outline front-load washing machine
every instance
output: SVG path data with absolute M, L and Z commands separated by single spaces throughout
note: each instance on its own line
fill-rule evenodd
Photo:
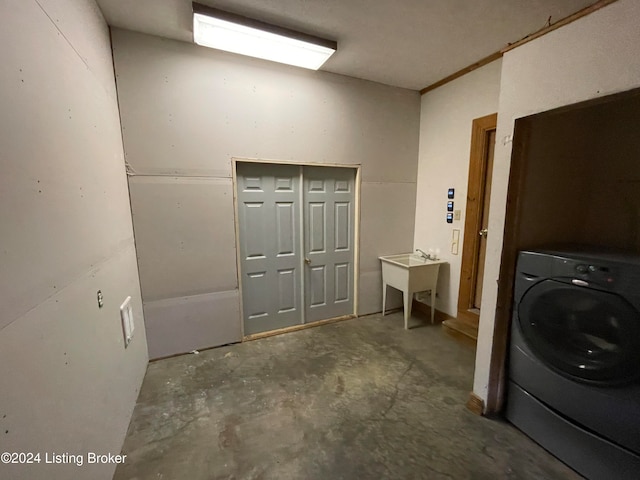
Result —
M 525 433 L 575 470 L 590 479 L 640 479 L 640 256 L 592 252 L 574 249 L 522 251 L 518 257 L 514 290 L 514 302 L 509 361 L 506 418 Z

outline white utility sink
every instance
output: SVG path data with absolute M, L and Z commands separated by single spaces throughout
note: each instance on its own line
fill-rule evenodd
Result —
M 426 291 L 431 291 L 431 322 L 434 322 L 436 287 L 440 264 L 447 263 L 441 260 L 428 260 L 419 255 L 411 253 L 381 256 L 383 285 L 383 317 L 385 314 L 387 285 L 403 291 L 404 313 L 405 330 L 408 328 L 408 320 L 411 314 L 411 307 L 414 293 Z

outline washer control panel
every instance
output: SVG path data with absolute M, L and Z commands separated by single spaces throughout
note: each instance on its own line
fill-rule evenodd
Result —
M 601 267 L 594 265 L 582 264 L 578 264 L 575 268 L 576 272 L 583 274 L 586 273 L 592 273 L 601 271 L 603 272 L 607 272 L 610 270 L 609 269 L 605 267 Z
M 581 279 L 587 280 L 604 285 L 609 285 L 614 282 L 614 278 L 609 268 L 593 264 L 583 263 L 578 263 L 574 268 L 577 277 Z

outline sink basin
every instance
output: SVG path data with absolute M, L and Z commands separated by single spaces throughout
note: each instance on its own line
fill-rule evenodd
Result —
M 435 300 L 437 280 L 440 265 L 447 262 L 440 260 L 428 260 L 421 256 L 413 253 L 400 254 L 380 257 L 382 265 L 383 289 L 383 304 L 382 309 L 384 317 L 386 310 L 386 293 L 388 285 L 403 292 L 404 314 L 405 329 L 408 329 L 408 319 L 410 318 L 413 295 L 418 292 L 431 291 L 431 322 L 434 323 L 435 307 Z
M 378 257 L 381 261 L 390 263 L 395 264 L 407 268 L 419 266 L 438 264 L 445 263 L 440 260 L 428 260 L 421 256 L 411 253 L 407 254 L 400 254 L 396 255 L 384 256 Z

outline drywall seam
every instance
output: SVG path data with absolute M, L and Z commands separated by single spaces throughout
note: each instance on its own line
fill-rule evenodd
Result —
M 130 166 L 128 162 L 126 162 L 126 153 L 124 141 L 124 136 L 122 126 L 122 118 L 120 106 L 120 101 L 118 93 L 118 85 L 116 81 L 116 73 L 115 58 L 113 54 L 113 41 L 111 28 L 108 26 L 109 39 L 109 43 L 111 51 L 111 63 L 113 74 L 115 93 L 115 102 L 118 115 L 119 129 L 119 136 L 122 154 L 122 159 L 124 163 L 125 170 L 125 174 L 127 178 L 126 185 L 129 208 L 129 216 L 133 237 L 133 244 L 136 263 L 136 270 L 139 292 L 142 292 L 142 287 L 140 277 L 140 269 L 136 238 L 135 226 L 133 220 L 133 211 L 129 179 L 128 178 Z M 142 303 L 142 297 L 140 294 L 140 299 Z
M 59 33 L 64 39 L 78 57 L 83 63 L 91 74 L 97 81 L 100 86 L 100 88 L 106 92 L 108 97 L 113 98 L 111 93 L 104 87 L 101 80 L 95 74 L 86 60 L 75 47 L 58 25 L 41 4 L 38 0 L 34 0 L 34 1 L 46 16 Z M 99 10 L 101 15 L 102 15 L 101 11 Z
M 102 269 L 104 265 L 121 256 L 132 248 L 134 248 L 134 241 L 133 237 L 128 237 L 120 242 L 112 251 L 108 256 L 104 257 L 99 261 L 91 265 L 89 269 L 73 277 L 64 285 L 60 288 L 56 288 L 54 292 L 38 300 L 36 304 L 24 311 L 19 313 L 16 317 L 0 328 L 0 332 L 22 318 L 33 310 L 39 307 L 41 304 L 46 302 L 50 299 L 57 296 L 71 286 L 89 275 L 94 275 Z
M 222 297 L 227 296 L 231 294 L 237 294 L 239 290 L 236 287 L 235 289 L 215 291 L 209 292 L 200 293 L 192 295 L 186 295 L 174 297 L 168 297 L 166 298 L 148 301 L 143 301 L 143 306 L 160 307 L 172 306 L 176 303 L 180 301 L 191 300 L 195 300 L 201 297 L 216 296 Z

